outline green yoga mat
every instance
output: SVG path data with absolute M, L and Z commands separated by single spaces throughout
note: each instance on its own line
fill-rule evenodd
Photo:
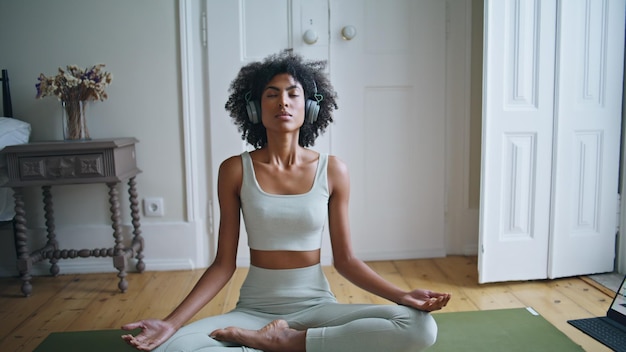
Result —
M 513 309 L 464 312 L 438 313 L 433 315 L 439 326 L 438 341 L 425 352 L 446 351 L 483 352 L 487 351 L 526 352 L 572 352 L 584 350 L 572 341 L 564 334 L 539 315 L 535 315 L 525 308 Z M 77 351 L 86 352 L 136 351 L 119 337 L 127 332 L 120 330 L 100 330 L 96 331 L 64 332 L 51 333 L 34 352 Z
M 122 330 L 97 330 L 93 331 L 57 332 L 51 333 L 33 352 L 111 352 L 138 351 L 121 339 L 121 336 L 130 332 Z M 138 330 L 131 332 L 136 335 Z
M 532 309 L 519 308 L 513 309 L 464 312 L 438 313 L 433 315 L 438 324 L 439 329 L 437 342 L 425 352 L 447 351 L 481 352 L 490 351 L 523 352 L 575 352 L 584 350 L 541 316 L 536 314 Z

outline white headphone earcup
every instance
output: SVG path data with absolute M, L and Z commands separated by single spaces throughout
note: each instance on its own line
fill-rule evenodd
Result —
M 305 121 L 311 124 L 314 123 L 317 119 L 318 114 L 320 109 L 319 103 L 316 101 L 311 99 L 307 99 L 305 107 L 306 108 L 305 113 Z
M 261 110 L 256 101 L 249 101 L 246 106 L 249 120 L 254 124 L 258 124 L 261 120 L 261 113 L 260 115 Z

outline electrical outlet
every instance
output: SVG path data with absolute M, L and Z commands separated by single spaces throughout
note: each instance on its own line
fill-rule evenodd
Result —
M 160 217 L 164 216 L 164 205 L 163 198 L 157 197 L 152 197 L 148 198 L 144 198 L 143 203 L 144 216 L 149 217 Z

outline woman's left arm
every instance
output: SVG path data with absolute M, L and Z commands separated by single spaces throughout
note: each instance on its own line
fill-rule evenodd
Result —
M 407 292 L 394 285 L 380 276 L 361 260 L 354 256 L 351 242 L 349 220 L 349 202 L 350 184 L 347 166 L 337 158 L 330 156 L 328 167 L 328 180 L 330 196 L 328 209 L 329 225 L 334 263 L 335 267 L 340 274 L 359 287 L 367 291 L 399 304 L 426 311 L 432 311 L 441 309 L 447 304 L 451 294 L 434 292 L 423 289 L 418 289 Z

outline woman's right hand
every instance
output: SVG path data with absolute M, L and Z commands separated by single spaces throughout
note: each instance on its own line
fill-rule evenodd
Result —
M 162 320 L 152 319 L 148 319 L 132 323 L 127 324 L 121 327 L 124 330 L 128 330 L 141 329 L 141 332 L 135 336 L 131 334 L 122 335 L 122 338 L 129 344 L 139 350 L 146 351 L 151 351 L 163 343 L 175 333 L 177 329 L 171 324 Z

